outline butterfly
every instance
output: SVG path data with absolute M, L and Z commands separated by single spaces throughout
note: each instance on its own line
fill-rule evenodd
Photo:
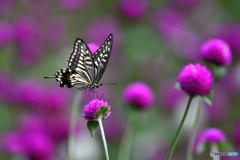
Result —
M 92 55 L 91 51 L 87 45 L 82 39 L 78 38 L 74 41 L 73 49 L 68 60 L 68 66 L 67 68 L 63 68 L 58 71 L 54 74 L 54 77 L 43 77 L 46 78 L 56 79 L 60 86 L 61 87 L 65 87 L 70 88 L 75 87 L 76 89 L 93 91 L 97 88 L 98 88 L 103 85 L 102 84 L 98 84 L 106 68 L 111 53 L 113 41 L 113 36 L 114 35 L 110 34 L 105 41 L 97 51 Z

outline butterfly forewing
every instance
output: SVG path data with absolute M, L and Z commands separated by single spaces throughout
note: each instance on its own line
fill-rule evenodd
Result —
M 78 38 L 77 38 L 74 43 L 73 50 L 69 58 L 68 63 L 68 67 L 71 69 L 76 71 L 78 73 L 74 75 L 71 77 L 78 82 L 79 80 L 84 83 L 88 84 L 93 82 L 95 78 L 95 75 L 94 66 L 91 53 L 88 47 L 84 41 Z
M 111 53 L 113 40 L 113 36 L 114 35 L 110 34 L 103 44 L 101 46 L 93 55 L 93 61 L 94 61 L 96 77 L 95 78 L 94 83 L 98 83 L 102 76 L 105 70 L 108 63 L 109 58 Z

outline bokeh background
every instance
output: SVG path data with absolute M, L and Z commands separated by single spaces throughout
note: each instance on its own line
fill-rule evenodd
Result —
M 240 64 L 239 60 L 240 54 L 240 0 L 118 0 L 114 1 L 108 0 L 50 0 L 35 1 L 31 0 L 0 0 L 0 139 L 1 143 L 0 160 L 64 160 L 69 118 L 74 93 L 74 89 L 60 88 L 57 82 L 53 80 L 44 80 L 43 76 L 51 76 L 60 68 L 67 67 L 67 59 L 71 52 L 73 42 L 77 37 L 82 39 L 86 42 L 101 45 L 109 34 L 113 33 L 114 40 L 112 53 L 106 70 L 100 82 L 117 82 L 117 85 L 104 85 L 101 89 L 104 94 L 103 100 L 112 106 L 112 115 L 103 121 L 111 159 L 117 159 L 121 139 L 126 128 L 128 116 L 125 111 L 128 105 L 123 102 L 122 93 L 125 87 L 132 82 L 140 81 L 146 83 L 152 89 L 155 99 L 152 105 L 146 110 L 138 111 L 138 120 L 134 127 L 134 133 L 130 160 L 161 160 L 165 157 L 178 126 L 187 100 L 186 94 L 174 88 L 178 74 L 183 66 L 190 63 L 203 63 L 199 56 L 199 50 L 202 43 L 210 38 L 222 38 L 230 45 L 233 56 L 233 63 L 227 67 L 227 73 L 219 82 L 214 85 L 213 108 L 203 103 L 197 132 L 197 136 L 209 127 L 215 127 L 222 130 L 233 147 L 232 151 L 237 151 L 240 155 Z M 88 132 L 85 120 L 81 117 L 83 106 L 89 102 L 83 90 L 80 96 L 81 101 L 76 132 L 75 146 L 71 148 L 75 159 L 92 160 L 104 159 L 104 153 L 99 129 L 93 139 Z M 180 139 L 174 152 L 173 159 L 180 160 L 185 159 L 190 126 L 193 120 L 194 108 L 193 104 L 187 119 Z M 208 152 L 194 157 L 196 159 L 211 159 Z

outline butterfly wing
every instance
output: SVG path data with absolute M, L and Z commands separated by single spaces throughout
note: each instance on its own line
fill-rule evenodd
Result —
M 108 63 L 109 58 L 111 53 L 113 41 L 113 36 L 114 35 L 110 34 L 103 44 L 101 46 L 93 55 L 93 60 L 95 67 L 95 71 L 96 75 L 95 79 L 93 83 L 95 83 L 97 84 L 101 78 L 105 70 Z
M 88 47 L 84 41 L 78 38 L 74 41 L 73 50 L 68 60 L 68 67 L 76 72 L 76 73 L 71 75 L 72 80 L 74 83 L 75 84 L 83 85 L 81 88 L 86 89 L 82 87 L 86 87 L 86 85 L 90 84 L 94 81 L 95 77 L 95 68 L 93 62 L 92 56 L 90 51 Z

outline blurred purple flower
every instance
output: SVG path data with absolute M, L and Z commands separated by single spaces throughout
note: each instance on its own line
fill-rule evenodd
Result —
M 14 0 L 1 0 L 0 11 L 0 13 L 7 13 L 11 11 L 13 9 L 15 2 L 18 2 Z
M 226 138 L 224 134 L 220 129 L 216 128 L 212 128 L 208 129 L 202 133 L 201 138 L 201 142 L 216 143 L 222 142 L 226 140 Z
M 22 138 L 21 134 L 20 133 L 20 132 L 15 131 L 11 131 L 9 132 L 8 132 L 3 135 L 2 134 L 1 141 L 1 148 L 3 152 L 4 150 L 4 153 L 11 154 L 19 154 L 23 153 Z
M 160 91 L 161 103 L 162 103 L 164 108 L 171 110 L 178 106 L 178 105 L 180 102 L 185 96 L 185 94 L 184 93 L 180 91 L 175 88 L 175 83 L 177 82 L 169 81 L 171 82 L 167 81 L 169 82 L 163 83 L 163 85 L 161 87 Z
M 30 65 L 37 61 L 42 53 L 45 53 L 43 52 L 42 51 L 42 34 L 39 26 L 36 22 L 36 21 L 30 18 L 21 18 L 23 19 L 19 19 L 16 23 L 16 31 L 17 41 L 19 52 L 19 57 L 22 64 L 26 65 Z
M 123 101 L 128 104 L 133 106 L 139 109 L 146 109 L 150 108 L 154 101 L 154 95 L 151 89 L 146 83 L 142 82 L 135 82 L 131 83 L 127 86 L 126 87 L 123 92 Z
M 233 138 L 235 143 L 240 146 L 240 121 L 234 126 L 233 133 Z
M 60 8 L 66 11 L 75 11 L 80 9 L 84 6 L 85 0 L 60 0 L 59 2 Z
M 0 46 L 6 45 L 7 43 L 12 42 L 14 41 L 16 37 L 15 36 L 15 32 L 14 28 L 10 23 L 4 22 L 0 22 Z
M 96 43 L 88 43 L 88 46 L 92 54 L 93 54 L 98 50 L 100 46 L 95 44 Z
M 210 93 L 213 81 L 213 78 L 211 74 L 211 71 L 207 70 L 208 69 L 204 66 L 199 65 L 201 64 L 194 64 L 196 65 L 190 64 L 188 65 L 186 65 L 179 74 L 178 77 L 178 82 L 180 83 L 182 90 L 186 92 L 187 94 L 191 96 L 202 95 L 206 95 Z
M 84 107 L 83 113 L 86 114 L 81 116 L 83 117 L 87 120 L 93 120 L 97 118 L 95 114 L 96 114 L 99 109 L 103 106 L 109 106 L 108 110 L 109 111 L 107 117 L 103 117 L 102 119 L 105 119 L 109 117 L 111 113 L 110 110 L 111 108 L 112 107 L 107 104 L 109 103 L 102 101 L 104 100 L 99 100 L 95 99 L 91 101 L 86 105 Z
M 231 63 L 232 59 L 232 54 L 229 45 L 224 41 L 220 39 L 214 38 L 207 40 L 206 42 L 202 44 L 200 52 L 200 55 L 203 60 L 215 63 L 219 65 L 228 65 Z
M 44 133 L 40 132 L 27 132 L 29 133 L 25 133 L 22 137 L 23 144 L 24 148 L 24 152 L 27 157 L 32 160 L 40 160 L 47 159 L 52 156 L 54 149 L 54 145 L 52 141 L 49 136 Z
M 149 6 L 149 1 L 147 0 L 121 0 L 120 3 L 120 9 L 121 11 L 127 18 L 132 19 L 137 19 L 143 16 L 146 12 Z

